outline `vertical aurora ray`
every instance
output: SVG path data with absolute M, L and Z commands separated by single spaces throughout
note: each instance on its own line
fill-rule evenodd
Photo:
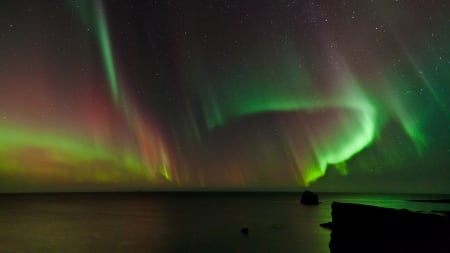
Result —
M 391 95 L 392 91 L 387 97 L 396 119 L 400 122 L 401 125 L 407 135 L 413 142 L 417 151 L 421 154 L 426 144 L 426 138 L 421 130 L 419 121 L 417 116 L 412 116 L 411 114 L 399 100 L 399 98 Z M 394 78 L 391 78 L 390 81 L 395 80 Z
M 95 34 L 95 37 L 99 47 L 102 59 L 104 69 L 108 82 L 110 93 L 116 106 L 122 101 L 120 100 L 121 92 L 116 71 L 116 66 L 113 54 L 113 51 L 107 23 L 106 11 L 101 0 L 96 0 L 92 1 L 86 0 L 75 1 L 69 0 L 68 3 L 79 15 L 85 25 L 92 28 Z
M 375 5 L 382 14 L 381 18 L 388 28 L 396 47 L 402 53 L 397 56 L 396 71 L 386 70 L 383 82 L 388 89 L 386 95 L 393 111 L 392 118 L 399 121 L 403 128 L 405 133 L 413 143 L 418 154 L 422 157 L 430 144 L 433 134 L 426 129 L 432 117 L 445 118 L 450 119 L 449 102 L 447 98 L 447 87 L 450 80 L 450 73 L 448 69 L 448 50 L 449 40 L 447 34 L 448 28 L 444 24 L 448 21 L 446 5 L 439 6 L 439 1 L 429 5 L 422 3 L 418 9 L 406 5 L 402 9 L 390 8 L 388 3 L 380 2 Z M 408 19 L 398 18 L 403 15 L 415 16 L 415 19 Z M 410 32 L 410 27 L 422 27 L 414 32 Z M 424 13 L 421 8 L 427 8 Z
M 169 160 L 165 150 L 165 147 L 155 130 L 148 126 L 143 117 L 136 108 L 130 113 L 130 107 L 134 107 L 125 93 L 120 90 L 124 90 L 119 84 L 111 43 L 105 12 L 102 2 L 99 0 L 93 10 L 95 17 L 96 36 L 99 43 L 100 48 L 112 98 L 116 106 L 116 109 L 122 112 L 124 119 L 127 123 L 131 132 L 135 133 L 140 150 L 141 155 L 148 169 L 150 174 L 154 174 L 154 170 L 158 171 L 166 180 L 173 180 L 169 168 Z
M 97 37 L 99 41 L 103 59 L 104 64 L 108 79 L 110 88 L 111 94 L 116 105 L 119 103 L 119 87 L 117 79 L 116 72 L 112 50 L 110 40 L 108 29 L 106 22 L 106 18 L 102 6 L 100 5 L 101 1 L 97 1 L 99 10 L 97 16 Z

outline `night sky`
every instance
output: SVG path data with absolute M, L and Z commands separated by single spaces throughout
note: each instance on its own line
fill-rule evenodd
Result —
M 0 4 L 0 191 L 98 191 L 172 189 L 310 189 L 322 191 L 397 192 L 421 192 L 450 193 L 450 3 L 445 0 L 375 0 L 331 1 L 327 0 L 255 1 L 227 0 L 194 1 L 54 0 L 2 0 Z

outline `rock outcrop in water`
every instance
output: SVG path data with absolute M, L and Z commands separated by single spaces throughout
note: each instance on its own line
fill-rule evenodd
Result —
M 318 194 L 315 193 L 307 190 L 302 193 L 300 202 L 305 205 L 318 205 L 319 203 L 319 201 Z
M 329 227 L 332 229 L 331 240 L 329 245 L 331 253 L 356 253 L 365 252 L 369 253 L 390 252 L 421 252 L 446 253 L 450 252 L 450 218 L 446 216 L 416 212 L 412 212 L 405 209 L 400 210 L 396 209 L 378 207 L 366 205 L 332 202 L 332 222 Z

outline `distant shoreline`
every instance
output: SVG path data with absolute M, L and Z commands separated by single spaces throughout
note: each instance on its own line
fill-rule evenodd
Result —
M 305 188 L 300 188 L 295 190 L 291 189 L 261 189 L 257 188 L 241 189 L 228 189 L 206 188 L 188 188 L 184 189 L 176 188 L 168 189 L 156 189 L 134 190 L 91 191 L 29 191 L 17 192 L 13 191 L 9 192 L 0 192 L 0 195 L 21 194 L 107 194 L 111 194 L 146 193 L 287 193 L 300 194 L 304 191 L 309 189 Z M 403 192 L 348 192 L 344 191 L 340 192 L 332 191 L 313 191 L 319 194 L 333 195 L 334 194 L 338 195 L 342 194 L 363 195 L 417 195 L 429 196 L 431 195 L 438 196 L 449 196 L 441 199 L 411 199 L 408 201 L 421 202 L 435 201 L 440 202 L 450 202 L 450 193 L 425 193 Z
M 434 199 L 432 200 L 410 200 L 408 201 L 416 202 L 420 202 L 435 203 L 449 203 L 450 205 L 450 199 Z
M 278 189 L 249 189 L 245 190 L 241 189 L 210 189 L 191 188 L 187 189 L 159 189 L 147 190 L 101 191 L 70 191 L 26 192 L 0 192 L 0 196 L 39 195 L 45 196 L 46 195 L 143 195 L 163 194 L 172 195 L 176 194 L 183 195 L 213 195 L 220 194 L 243 194 L 241 195 L 252 194 L 262 195 L 269 194 L 279 194 L 298 195 L 299 199 L 301 194 L 305 189 L 292 190 L 288 189 L 284 190 Z M 367 197 L 368 196 L 375 197 L 393 196 L 391 197 L 399 196 L 406 201 L 417 202 L 440 203 L 450 203 L 450 193 L 383 193 L 351 192 L 315 192 L 321 196 L 345 195 L 349 194 L 355 196 Z

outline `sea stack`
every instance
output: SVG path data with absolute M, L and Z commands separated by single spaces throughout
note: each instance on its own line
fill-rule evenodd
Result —
M 300 202 L 304 205 L 318 205 L 319 203 L 318 193 L 317 195 L 316 193 L 306 190 L 302 193 Z

